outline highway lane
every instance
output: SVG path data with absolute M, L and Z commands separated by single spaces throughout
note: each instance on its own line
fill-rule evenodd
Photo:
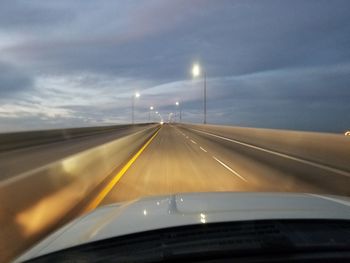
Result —
M 83 151 L 117 139 L 129 134 L 145 129 L 146 127 L 134 126 L 136 127 L 124 128 L 118 130 L 110 131 L 105 133 L 92 135 L 79 138 L 75 138 L 63 141 L 54 142 L 46 144 L 8 151 L 0 152 L 0 181 L 13 177 L 24 172 L 28 172 L 29 171 L 69 156 Z
M 341 195 L 350 195 L 350 176 L 349 167 L 346 161 L 347 155 L 346 149 L 349 145 L 347 140 L 343 140 L 344 146 L 334 152 L 331 147 L 338 143 L 335 139 L 343 139 L 343 137 L 332 138 L 326 135 L 327 139 L 334 139 L 326 146 L 316 138 L 322 134 L 314 134 L 310 137 L 311 141 L 304 141 L 304 144 L 294 143 L 300 139 L 300 133 L 293 136 L 286 135 L 285 140 L 292 143 L 293 147 L 289 150 L 282 142 L 278 147 L 271 145 L 261 146 L 257 146 L 251 143 L 246 143 L 242 140 L 230 139 L 230 137 L 234 137 L 235 133 L 227 133 L 223 136 L 214 133 L 210 133 L 196 129 L 189 128 L 188 126 L 181 126 L 186 131 L 202 139 L 206 139 L 218 146 L 219 144 L 222 155 L 226 150 L 226 155 L 230 157 L 228 161 L 232 160 L 232 156 L 236 155 L 235 164 L 239 160 L 238 164 L 251 168 L 246 172 L 252 174 L 257 178 L 268 176 L 266 180 L 272 184 L 267 186 L 267 190 L 272 188 L 273 191 L 279 191 L 285 189 L 285 191 L 301 191 L 312 192 L 316 191 L 322 193 Z M 316 143 L 322 143 L 317 151 L 308 151 L 311 147 L 315 147 Z M 313 160 L 318 153 L 326 157 L 317 161 Z M 259 144 L 264 144 L 267 139 L 261 136 Z M 273 181 L 280 187 L 276 190 Z M 257 186 L 263 185 L 260 179 Z
M 260 191 L 283 192 L 299 192 L 330 193 L 329 189 L 301 179 L 293 174 L 279 168 L 271 166 L 271 163 L 265 163 L 249 156 L 233 150 L 228 142 L 223 142 L 217 138 L 209 138 L 199 133 L 171 125 L 163 125 L 159 133 L 145 150 L 127 171 L 101 203 L 101 205 L 130 200 L 146 196 L 185 192 L 228 191 Z

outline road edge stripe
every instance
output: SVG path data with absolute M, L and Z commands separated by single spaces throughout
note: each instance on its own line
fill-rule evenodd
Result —
M 95 197 L 93 201 L 89 203 L 89 205 L 84 209 L 84 213 L 94 210 L 103 200 L 113 188 L 121 178 L 127 171 L 136 160 L 158 134 L 161 128 L 159 128 L 152 136 L 142 147 L 123 167 L 113 178 L 107 185 L 98 195 L 99 196 Z

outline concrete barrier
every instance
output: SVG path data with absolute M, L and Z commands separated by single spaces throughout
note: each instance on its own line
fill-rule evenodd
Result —
M 31 131 L 20 132 L 6 133 L 0 133 L 0 152 L 39 145 L 67 140 L 84 137 L 128 129 L 132 127 L 145 127 L 150 124 L 139 124 L 131 125 L 118 125 L 110 126 L 90 127 L 79 128 L 63 129 L 43 130 Z
M 22 251 L 53 229 L 76 216 L 79 206 L 82 206 L 82 202 L 87 201 L 89 196 L 109 178 L 118 167 L 122 166 L 154 133 L 159 125 L 154 125 L 138 132 L 74 155 L 40 168 L 1 182 L 0 187 L 0 261 L 5 261 Z

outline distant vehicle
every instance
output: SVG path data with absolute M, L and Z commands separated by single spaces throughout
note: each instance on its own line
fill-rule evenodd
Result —
M 49 236 L 15 261 L 20 262 L 28 260 L 33 263 L 46 262 L 190 262 L 350 262 L 350 198 L 312 194 L 268 193 L 191 193 L 141 199 L 137 201 L 104 206 L 81 218 L 77 219 Z
M 350 136 L 350 131 L 347 131 L 343 134 L 346 136 Z

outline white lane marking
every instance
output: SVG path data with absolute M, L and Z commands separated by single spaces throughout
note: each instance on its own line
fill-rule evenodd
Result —
M 193 140 L 191 138 L 191 142 L 195 144 L 198 144 Z
M 205 152 L 207 152 L 207 150 L 206 150 L 200 146 L 200 149 Z
M 315 194 L 307 194 L 314 197 L 316 197 L 321 198 L 327 200 L 335 202 L 348 206 L 350 206 L 350 202 L 345 201 L 341 200 L 340 200 L 326 196 Z
M 218 159 L 214 156 L 212 156 L 214 159 L 227 169 L 238 177 L 246 182 L 249 182 L 246 179 L 237 172 L 232 169 L 227 165 Z
M 195 131 L 215 137 L 228 141 L 236 143 L 245 146 L 258 150 L 272 154 L 277 156 L 296 161 L 301 163 L 306 164 L 322 169 L 336 173 L 349 177 L 350 177 L 350 173 L 347 172 L 339 169 L 316 163 L 309 161 L 296 157 L 295 157 L 285 154 L 266 149 L 246 143 L 241 142 L 233 139 L 231 139 L 217 135 L 210 133 L 204 132 L 199 130 L 191 129 L 191 130 Z

